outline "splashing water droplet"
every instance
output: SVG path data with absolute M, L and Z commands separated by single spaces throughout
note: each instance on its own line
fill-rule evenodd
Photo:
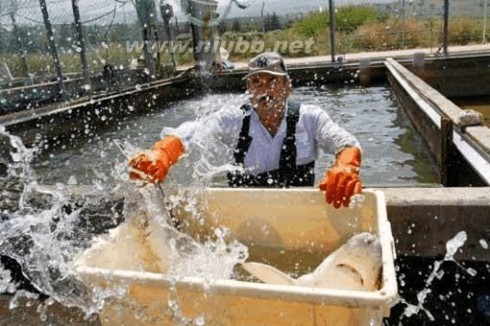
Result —
M 204 326 L 205 324 L 205 320 L 204 316 L 198 316 L 194 321 L 195 325 L 198 326 Z
M 425 288 L 420 291 L 417 295 L 417 299 L 418 303 L 415 305 L 408 302 L 404 299 L 399 300 L 407 306 L 400 318 L 409 317 L 423 311 L 432 322 L 436 319 L 433 316 L 424 306 L 424 304 L 428 294 L 431 293 L 430 287 L 435 278 L 440 279 L 444 276 L 444 271 L 440 269 L 443 261 L 453 261 L 457 263 L 454 259 L 454 256 L 458 249 L 463 246 L 467 239 L 467 235 L 465 231 L 461 231 L 451 239 L 447 241 L 446 246 L 447 251 L 445 256 L 442 260 L 434 262 L 434 266 L 432 271 L 425 283 Z M 472 274 L 471 269 L 465 269 L 471 276 Z
M 467 235 L 465 231 L 461 231 L 453 238 L 446 243 L 446 248 L 447 252 L 445 258 L 443 259 L 448 260 L 453 260 L 456 253 L 459 248 L 465 243 L 467 239 Z
M 467 273 L 472 276 L 473 276 L 473 277 L 477 275 L 477 271 L 476 270 L 472 268 L 468 268 L 467 270 L 466 268 Z
M 488 245 L 487 241 L 483 240 L 485 239 L 480 239 L 479 242 L 482 248 L 487 250 L 488 249 Z
M 76 177 L 72 175 L 73 176 L 70 176 L 67 182 L 68 185 L 77 185 L 77 181 Z

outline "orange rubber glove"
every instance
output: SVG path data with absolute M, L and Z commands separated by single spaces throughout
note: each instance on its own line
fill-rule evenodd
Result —
M 155 144 L 151 150 L 143 152 L 131 159 L 129 163 L 132 168 L 130 175 L 130 179 L 139 179 L 153 183 L 158 183 L 164 180 L 170 167 L 183 155 L 184 151 L 183 145 L 179 138 L 172 136 L 167 136 Z
M 362 185 L 359 176 L 359 170 L 361 162 L 361 152 L 359 148 L 355 147 L 348 147 L 339 153 L 333 166 L 328 169 L 325 178 L 319 186 L 321 190 L 326 191 L 326 202 L 329 204 L 333 203 L 335 208 L 339 208 L 343 204 L 345 208 L 348 206 L 352 195 L 360 193 L 362 190 Z

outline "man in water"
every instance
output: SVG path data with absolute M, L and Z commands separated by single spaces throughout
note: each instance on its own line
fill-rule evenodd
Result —
M 177 162 L 191 142 L 196 130 L 207 130 L 234 149 L 234 159 L 237 169 L 228 173 L 229 185 L 233 187 L 272 187 L 313 186 L 315 178 L 314 173 L 314 166 L 319 150 L 335 153 L 336 158 L 334 163 L 327 171 L 324 179 L 319 186 L 320 190 L 326 191 L 326 202 L 338 209 L 342 204 L 347 207 L 352 195 L 360 193 L 362 187 L 359 175 L 361 160 L 361 152 L 359 143 L 355 137 L 332 121 L 328 114 L 318 106 L 302 104 L 288 100 L 292 87 L 283 58 L 278 53 L 266 52 L 255 57 L 248 64 L 249 72 L 246 77 L 249 102 L 240 107 L 219 111 L 200 122 L 187 122 L 174 129 L 163 130 L 163 139 L 156 143 L 151 150 L 139 154 L 130 160 L 132 170 L 130 177 L 156 183 L 163 182 L 170 167 Z

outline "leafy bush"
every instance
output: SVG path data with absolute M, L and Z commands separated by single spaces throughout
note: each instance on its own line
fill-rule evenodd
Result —
M 464 45 L 477 40 L 481 39 L 481 35 L 482 31 L 480 26 L 475 22 L 474 18 L 464 17 L 457 17 L 459 18 L 454 18 L 449 21 L 448 30 L 448 42 L 452 44 Z
M 328 12 L 325 11 L 321 12 L 311 12 L 304 18 L 297 21 L 293 24 L 293 30 L 299 34 L 308 37 L 313 37 L 317 31 L 321 30 L 322 31 L 327 31 L 329 22 L 328 16 Z
M 351 5 L 347 6 L 339 7 L 336 17 L 336 30 L 340 31 L 344 31 L 349 33 L 354 31 L 360 26 L 367 23 L 378 21 L 378 11 L 374 8 L 370 6 L 357 5 Z
M 423 22 L 412 18 L 406 19 L 404 25 L 400 20 L 394 19 L 390 19 L 385 22 L 379 23 L 377 22 L 365 24 L 359 27 L 353 38 L 354 47 L 364 50 L 374 51 L 385 50 L 398 49 L 402 47 L 409 48 L 415 48 L 423 46 L 428 46 L 429 30 L 427 30 Z
M 346 6 L 343 6 L 339 8 L 336 14 L 336 30 L 338 31 L 353 32 L 360 26 L 367 23 L 377 21 L 381 19 L 376 9 L 369 6 L 359 5 L 350 5 Z M 328 11 L 321 12 L 311 12 L 305 17 L 297 21 L 293 25 L 293 29 L 298 33 L 307 37 L 313 37 L 318 30 L 327 31 L 329 27 L 329 18 Z

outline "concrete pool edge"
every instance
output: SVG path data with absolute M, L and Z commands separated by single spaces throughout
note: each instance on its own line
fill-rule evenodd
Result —
M 444 256 L 446 252 L 446 243 L 460 231 L 465 231 L 468 239 L 460 252 L 456 255 L 456 259 L 475 261 L 489 261 L 490 254 L 488 249 L 484 248 L 479 241 L 486 239 L 490 233 L 490 187 L 464 187 L 444 188 L 380 188 L 385 194 L 388 217 L 392 227 L 395 246 L 399 255 L 409 256 L 432 257 Z
M 441 183 L 445 186 L 478 185 L 490 185 L 490 129 L 482 125 L 483 121 L 466 123 L 462 117 L 465 112 L 435 89 L 429 85 L 425 81 L 393 59 L 388 57 L 385 63 L 387 70 L 387 79 L 398 100 L 417 131 L 423 138 L 441 172 Z

